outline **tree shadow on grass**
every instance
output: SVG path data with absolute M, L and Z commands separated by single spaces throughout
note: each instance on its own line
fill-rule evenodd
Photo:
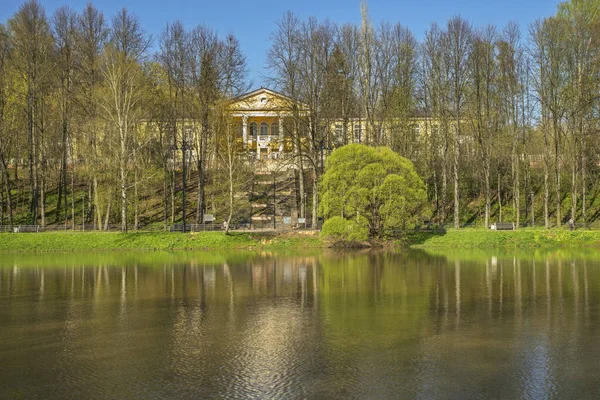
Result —
M 435 237 L 444 236 L 447 232 L 445 228 L 441 227 L 435 228 L 430 228 L 410 230 L 405 231 L 398 235 L 397 239 L 405 246 L 409 246 L 418 245 L 422 244 Z

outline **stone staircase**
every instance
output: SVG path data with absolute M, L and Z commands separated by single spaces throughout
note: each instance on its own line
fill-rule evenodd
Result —
M 297 224 L 298 212 L 298 204 L 296 190 L 296 184 L 295 171 L 291 169 L 290 170 L 278 172 L 260 172 L 255 175 L 250 194 L 252 228 L 273 228 L 273 216 L 275 216 L 275 225 L 276 229 L 289 228 Z M 284 224 L 284 217 L 290 217 L 290 224 Z

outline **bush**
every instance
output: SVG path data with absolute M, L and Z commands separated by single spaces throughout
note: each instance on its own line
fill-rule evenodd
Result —
M 337 149 L 327 158 L 325 172 L 322 177 L 320 187 L 321 194 L 320 213 L 326 219 L 349 215 L 351 219 L 360 218 L 355 220 L 358 225 L 369 228 L 368 234 L 372 237 L 381 237 L 401 229 L 410 229 L 428 217 L 430 212 L 424 183 L 416 172 L 412 163 L 384 146 L 375 148 L 357 144 L 352 144 Z M 336 236 L 349 229 L 342 222 L 336 222 Z
M 321 232 L 321 238 L 327 240 L 340 244 L 344 243 L 348 244 L 367 241 L 369 234 L 368 229 L 366 225 L 360 224 L 353 220 L 347 220 L 339 216 L 335 216 L 326 220 L 323 225 Z

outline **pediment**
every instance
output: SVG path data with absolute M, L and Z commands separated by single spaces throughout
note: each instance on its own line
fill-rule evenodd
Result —
M 283 111 L 290 110 L 293 100 L 284 95 L 265 88 L 261 88 L 245 94 L 244 94 L 233 99 L 230 104 L 230 109 L 237 111 Z

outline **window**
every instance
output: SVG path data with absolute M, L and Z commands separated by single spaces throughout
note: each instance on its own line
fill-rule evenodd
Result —
M 420 134 L 420 126 L 416 124 L 411 126 L 411 130 L 413 135 L 413 137 L 418 137 Z
M 271 135 L 274 136 L 279 136 L 279 124 L 277 123 L 272 123 L 271 126 Z
M 335 135 L 338 139 L 342 137 L 343 133 L 343 127 L 341 123 L 336 123 L 335 126 Z
M 362 132 L 362 125 L 359 123 L 355 124 L 354 124 L 353 128 L 354 134 L 354 141 L 355 143 L 359 143 L 361 142 Z
M 266 138 L 268 135 L 268 125 L 266 122 L 262 122 L 260 125 L 260 135 L 261 139 L 266 139 Z
M 250 129 L 249 133 L 251 137 L 256 137 L 257 133 L 257 124 L 255 122 L 251 122 L 249 128 L 250 126 Z

